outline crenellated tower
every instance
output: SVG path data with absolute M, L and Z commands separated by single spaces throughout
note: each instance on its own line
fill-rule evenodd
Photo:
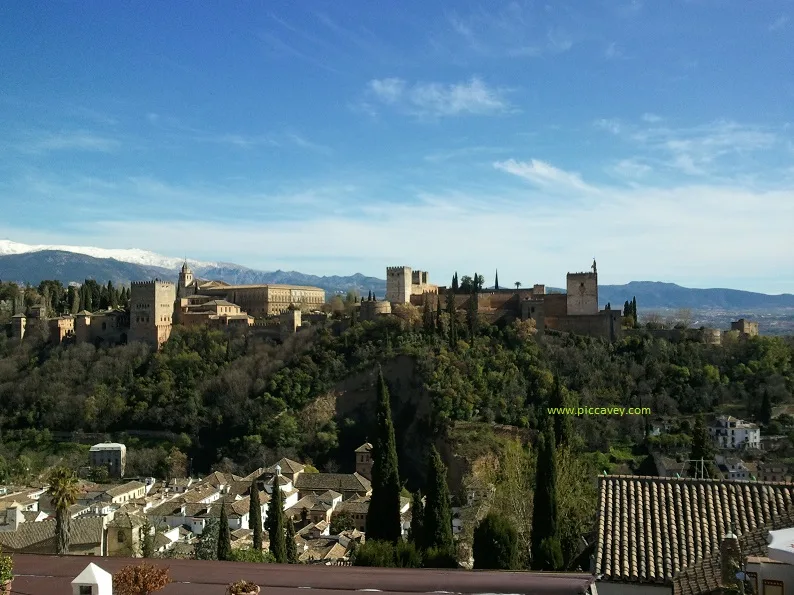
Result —
M 129 342 L 140 341 L 148 343 L 159 349 L 168 339 L 172 330 L 174 306 L 176 298 L 176 288 L 173 282 L 163 281 L 156 279 L 154 281 L 132 282 L 130 288 L 130 327 Z
M 411 267 L 401 266 L 387 267 L 387 286 L 385 299 L 393 304 L 405 304 L 410 303 L 410 298 L 412 291 L 412 286 L 413 276 Z

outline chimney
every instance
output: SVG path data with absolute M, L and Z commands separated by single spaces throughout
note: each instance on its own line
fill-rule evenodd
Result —
M 95 564 L 91 563 L 72 581 L 72 591 L 73 595 L 82 595 L 89 588 L 91 595 L 112 595 L 113 591 L 112 584 L 112 575 Z
M 21 523 L 25 522 L 25 520 L 22 509 L 21 505 L 15 504 L 7 510 L 7 523 L 13 526 L 13 530 L 16 531 Z
M 736 574 L 741 571 L 742 563 L 741 551 L 738 538 L 733 532 L 731 527 L 728 532 L 723 538 L 720 547 L 721 586 L 728 588 L 739 588 L 739 581 Z
M 276 477 L 279 477 L 281 474 L 281 468 L 279 464 L 277 463 L 275 466 L 275 473 Z

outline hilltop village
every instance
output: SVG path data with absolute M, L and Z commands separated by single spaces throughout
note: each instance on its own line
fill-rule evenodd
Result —
M 64 341 L 87 342 L 97 345 L 143 341 L 159 348 L 167 341 L 174 325 L 190 326 L 207 325 L 216 328 L 247 328 L 255 326 L 277 328 L 282 337 L 301 328 L 303 320 L 324 320 L 329 312 L 325 291 L 318 287 L 267 284 L 259 285 L 232 285 L 219 281 L 198 280 L 185 261 L 176 283 L 163 280 L 135 281 L 130 284 L 128 307 L 50 316 L 46 304 L 36 304 L 11 316 L 11 335 L 18 340 L 23 339 L 29 326 L 37 323 L 45 326 L 51 343 L 60 343 Z M 590 271 L 570 273 L 566 277 L 566 293 L 547 293 L 545 284 L 537 284 L 527 288 L 502 288 L 497 283 L 489 290 L 474 282 L 470 287 L 457 287 L 457 274 L 450 287 L 430 284 L 428 272 L 404 266 L 391 266 L 386 268 L 387 290 L 382 300 L 370 293 L 366 299 L 356 297 L 348 316 L 363 321 L 394 314 L 403 307 L 427 308 L 437 311 L 452 307 L 459 312 L 469 311 L 475 303 L 477 314 L 484 322 L 502 324 L 518 319 L 534 321 L 538 332 L 553 331 L 617 341 L 632 330 L 636 320 L 620 309 L 599 308 L 597 266 L 594 260 Z M 723 330 L 702 328 L 698 329 L 649 329 L 657 336 L 678 340 L 687 335 L 708 344 L 721 344 Z M 740 320 L 733 323 L 729 332 L 744 336 L 757 336 L 758 323 Z

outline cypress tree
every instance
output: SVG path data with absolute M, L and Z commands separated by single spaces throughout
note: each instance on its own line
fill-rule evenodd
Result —
M 536 570 L 559 570 L 563 564 L 559 532 L 558 518 L 556 452 L 553 425 L 549 419 L 545 430 L 539 437 L 533 512 L 531 541 L 532 549 L 532 567 Z
M 449 317 L 449 323 L 448 336 L 450 349 L 454 350 L 457 345 L 457 323 L 455 297 L 455 293 L 449 292 L 447 295 L 447 313 Z
M 496 270 L 495 279 L 495 289 L 497 290 L 499 289 L 498 274 L 498 269 Z
M 453 276 L 452 283 L 452 289 L 453 293 L 457 293 L 459 286 L 458 275 L 456 271 Z
M 553 416 L 554 424 L 555 443 L 559 445 L 565 445 L 570 444 L 570 438 L 572 434 L 571 421 L 569 415 L 559 414 Z M 553 388 L 549 403 L 549 408 L 566 408 L 566 402 L 559 377 L 555 375 Z
M 442 312 L 442 308 L 440 295 L 436 294 L 436 330 L 438 335 L 443 335 Z
M 478 313 L 478 299 L 476 291 L 472 291 L 467 304 L 467 321 L 470 340 L 473 344 L 477 329 Z
M 291 518 L 286 518 L 286 535 L 285 539 L 286 553 L 286 561 L 290 564 L 297 564 L 299 561 L 296 541 L 295 540 L 295 533 L 294 524 Z
M 217 560 L 231 560 L 231 545 L 230 530 L 224 501 L 220 501 L 219 505 L 221 508 L 218 537 L 217 556 Z
M 425 300 L 423 308 L 423 326 L 426 334 L 430 335 L 434 333 L 435 327 L 435 322 L 433 316 L 433 311 L 429 299 L 429 294 L 425 294 Z
M 263 540 L 263 528 L 261 512 L 261 504 L 259 494 L 259 490 L 255 479 L 250 487 L 249 510 L 249 526 L 252 530 L 253 549 L 261 552 Z
M 72 285 L 68 287 L 67 293 L 67 297 L 70 309 L 70 313 L 73 315 L 80 311 L 80 305 L 79 294 Z
M 690 477 L 695 477 L 702 468 L 706 478 L 713 477 L 714 473 L 712 464 L 713 458 L 713 454 L 712 441 L 702 416 L 697 416 L 693 429 L 692 440 L 692 448 L 689 458 L 692 462 L 689 466 L 688 473 Z M 702 460 L 704 464 L 702 466 L 696 462 Z
M 772 405 L 769 390 L 765 388 L 763 394 L 759 419 L 763 424 L 767 424 L 771 421 L 772 415 Z
M 420 492 L 417 491 L 412 494 L 411 521 L 409 532 L 409 538 L 419 550 L 423 546 L 424 540 L 424 533 L 423 529 L 424 523 L 424 506 L 422 501 Z
M 108 281 L 107 288 L 109 307 L 115 309 L 118 305 L 118 298 L 116 290 L 112 283 L 112 281 Z
M 637 309 L 636 296 L 634 296 L 632 302 L 632 310 L 633 322 L 635 327 L 637 326 L 638 318 Z
M 397 451 L 388 390 L 381 368 L 379 370 L 377 384 L 377 437 L 373 444 L 372 493 L 366 522 L 368 539 L 388 541 L 396 544 L 401 538 L 400 500 L 401 486 L 399 481 Z
M 426 504 L 424 512 L 424 545 L 426 549 L 435 548 L 442 551 L 449 552 L 453 547 L 452 524 L 450 497 L 446 476 L 446 468 L 436 448 L 432 447 L 429 457 L 428 466 Z
M 368 297 L 367 299 L 368 301 L 372 301 L 372 292 L 371 289 L 368 293 Z
M 631 307 L 631 306 L 628 300 L 624 302 L 623 312 L 623 316 L 626 317 L 632 316 Z
M 283 495 L 278 483 L 279 475 L 274 478 L 273 490 L 269 504 L 266 522 L 266 527 L 268 531 L 270 544 L 269 549 L 273 555 L 277 563 L 286 563 L 286 546 L 284 522 Z

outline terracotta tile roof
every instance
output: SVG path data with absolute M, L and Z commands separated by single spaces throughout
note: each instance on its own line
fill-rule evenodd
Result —
M 55 519 L 30 523 L 26 522 L 21 524 L 16 531 L 8 532 L 0 532 L 0 545 L 6 552 L 19 552 L 34 548 L 39 549 L 48 545 L 48 541 L 52 543 L 52 551 L 55 552 Z M 71 545 L 75 546 L 88 546 L 101 544 L 103 536 L 103 518 L 96 516 L 88 516 L 70 520 Z
M 669 584 L 677 572 L 718 552 L 721 537 L 732 523 L 739 534 L 748 533 L 784 513 L 794 500 L 794 485 L 777 483 L 627 476 L 605 476 L 599 478 L 600 490 L 598 533 L 595 557 L 595 573 L 601 580 Z
M 369 506 L 369 499 L 363 500 L 355 500 L 351 499 L 340 504 L 336 510 L 339 512 L 346 512 L 352 514 L 367 514 Z
M 292 474 L 302 472 L 306 466 L 290 459 L 286 458 L 282 458 L 271 466 L 266 468 L 263 473 L 275 474 L 275 468 L 277 464 L 280 468 L 282 473 L 286 472 Z
M 117 486 L 112 487 L 102 492 L 111 498 L 116 497 L 141 488 L 145 488 L 145 484 L 137 481 L 131 481 L 124 484 Z
M 134 528 L 143 526 L 147 522 L 145 517 L 141 515 L 125 513 L 117 513 L 108 525 L 109 527 L 122 528 Z
M 720 592 L 720 558 L 718 552 L 677 573 L 673 583 L 673 595 L 700 595 Z M 770 522 L 743 535 L 738 535 L 742 554 L 748 557 L 765 557 L 767 553 L 767 535 L 770 530 L 776 530 L 794 527 L 794 506 Z
M 341 493 L 348 491 L 361 492 L 369 492 L 371 488 L 371 484 L 369 480 L 357 473 L 349 474 L 327 473 L 302 473 L 295 479 L 295 487 L 301 491 L 308 491 L 323 492 L 327 490 L 332 490 Z
M 369 452 L 371 451 L 373 447 L 371 443 L 366 442 L 356 449 L 355 450 L 356 453 L 364 453 Z

